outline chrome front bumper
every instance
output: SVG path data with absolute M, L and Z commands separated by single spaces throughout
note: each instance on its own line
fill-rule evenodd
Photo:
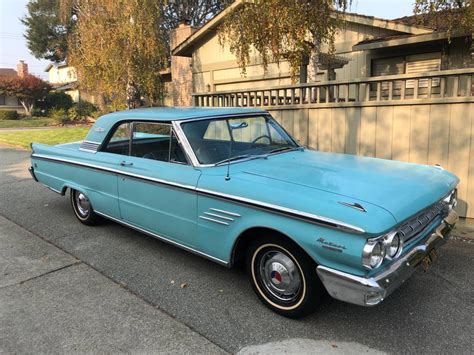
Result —
M 377 274 L 369 278 L 365 278 L 342 272 L 323 266 L 317 266 L 317 272 L 328 292 L 332 297 L 342 301 L 364 306 L 373 306 L 379 304 L 413 274 L 415 270 L 420 264 L 424 257 L 428 255 L 432 249 L 443 245 L 449 238 L 450 233 L 459 218 L 455 211 L 451 211 L 441 224 L 437 227 L 426 237 L 422 243 L 416 246 L 406 254 L 387 268 L 382 270 Z

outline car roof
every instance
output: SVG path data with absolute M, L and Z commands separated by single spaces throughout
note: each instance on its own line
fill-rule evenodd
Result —
M 223 116 L 247 114 L 257 114 L 266 113 L 265 110 L 253 108 L 227 107 L 223 108 L 205 107 L 184 107 L 180 108 L 170 107 L 162 108 L 144 108 L 121 111 L 107 114 L 100 117 L 93 126 L 86 137 L 86 141 L 101 143 L 111 128 L 117 123 L 121 121 L 130 120 L 153 121 L 166 122 L 193 119 L 208 118 Z
M 264 110 L 252 108 L 241 108 L 237 107 L 233 108 L 228 107 L 224 108 L 206 107 L 186 107 L 180 108 L 170 107 L 162 108 L 144 108 L 134 109 L 116 112 L 104 115 L 101 119 L 113 120 L 134 119 L 138 119 L 164 121 L 182 120 L 187 119 L 208 117 L 215 116 L 239 114 L 258 113 L 266 112 Z

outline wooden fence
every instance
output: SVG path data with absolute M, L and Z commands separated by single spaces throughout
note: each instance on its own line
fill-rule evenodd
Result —
M 474 218 L 474 104 L 472 81 L 474 69 L 445 71 L 421 75 L 390 76 L 347 81 L 310 84 L 254 90 L 194 94 L 195 103 L 199 106 L 260 106 L 266 109 L 300 142 L 312 149 L 398 160 L 424 164 L 439 164 L 461 178 L 458 193 L 460 202 L 457 208 L 461 215 Z

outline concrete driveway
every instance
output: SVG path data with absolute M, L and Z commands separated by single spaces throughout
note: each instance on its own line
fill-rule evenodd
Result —
M 290 320 L 276 315 L 259 303 L 244 274 L 238 270 L 229 270 L 211 262 L 111 222 L 106 222 L 97 227 L 87 227 L 77 222 L 71 210 L 68 198 L 57 195 L 32 180 L 27 171 L 29 153 L 0 147 L 0 214 L 15 224 L 63 251 L 80 264 L 69 266 L 71 270 L 82 267 L 90 268 L 91 277 L 121 285 L 121 290 L 143 301 L 143 307 L 157 308 L 163 313 L 155 314 L 150 318 L 168 316 L 212 343 L 217 350 L 248 353 L 259 351 L 265 353 L 291 351 L 353 351 L 414 352 L 418 353 L 441 352 L 472 353 L 474 348 L 472 332 L 474 321 L 474 274 L 472 232 L 464 228 L 462 237 L 455 238 L 442 249 L 439 260 L 427 274 L 417 273 L 381 305 L 374 308 L 363 308 L 327 299 L 315 315 L 299 320 Z M 80 286 L 59 294 L 58 303 L 64 296 L 79 300 L 76 306 L 80 309 L 88 306 L 80 301 L 88 297 L 89 284 L 78 277 Z M 137 313 L 134 321 L 124 320 L 132 333 L 146 326 L 140 321 L 148 312 Z M 44 301 L 37 293 L 23 293 L 21 297 L 33 305 L 42 308 Z M 96 323 L 84 316 L 77 330 L 79 334 L 87 334 Z M 8 334 L 19 339 L 27 336 L 32 327 L 27 327 L 24 334 Z M 2 317 L 15 317 L 15 312 L 7 312 L 2 305 Z M 48 274 L 49 278 L 60 277 L 60 270 Z M 48 287 L 54 288 L 54 279 L 47 279 Z M 60 333 L 56 342 L 62 342 Z M 21 315 L 21 309 L 15 309 Z

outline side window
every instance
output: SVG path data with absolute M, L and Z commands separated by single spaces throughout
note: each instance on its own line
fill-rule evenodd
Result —
M 121 123 L 115 130 L 113 134 L 109 140 L 103 151 L 116 154 L 127 155 L 129 154 L 130 141 L 131 131 L 131 123 Z
M 169 161 L 170 138 L 171 134 L 171 126 L 166 124 L 154 123 L 133 123 L 133 130 L 131 154 L 133 156 L 149 159 L 163 161 Z
M 172 130 L 171 125 L 158 123 L 142 123 L 138 122 L 133 124 L 133 133 L 132 140 L 131 155 L 142 158 L 167 162 L 182 163 L 187 163 L 186 158 L 177 139 Z

